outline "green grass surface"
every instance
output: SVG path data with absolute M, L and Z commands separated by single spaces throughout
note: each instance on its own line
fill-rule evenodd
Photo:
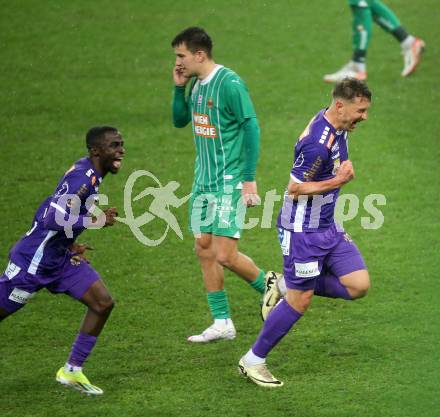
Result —
M 440 383 L 439 334 L 440 255 L 438 110 L 439 22 L 435 0 L 421 2 L 389 1 L 407 28 L 425 39 L 429 48 L 417 74 L 402 80 L 400 49 L 394 39 L 375 27 L 368 60 L 369 81 L 374 97 L 369 119 L 351 135 L 350 154 L 358 177 L 343 192 L 356 194 L 361 201 L 371 192 L 386 195 L 385 222 L 380 230 L 362 230 L 361 219 L 365 211 L 344 225 L 359 245 L 369 267 L 373 285 L 368 297 L 355 303 L 317 299 L 305 317 L 268 358 L 272 371 L 286 383 L 282 390 L 266 391 L 238 377 L 236 362 L 253 342 L 261 326 L 257 293 L 228 272 L 226 282 L 238 335 L 234 341 L 200 346 L 189 345 L 185 338 L 210 324 L 199 268 L 193 250 L 193 240 L 186 227 L 186 205 L 174 211 L 184 232 L 183 242 L 171 233 L 160 247 L 145 247 L 136 241 L 128 228 L 121 224 L 103 231 L 88 231 L 80 238 L 96 248 L 90 257 L 118 303 L 87 365 L 87 376 L 106 391 L 102 398 L 87 398 L 56 384 L 55 371 L 64 363 L 85 308 L 66 297 L 42 292 L 24 309 L 0 325 L 0 417 L 57 416 L 239 417 L 364 417 L 440 416 L 439 387 Z M 257 176 L 260 194 L 275 188 L 281 195 L 288 179 L 294 142 L 314 113 L 329 103 L 330 87 L 321 81 L 322 75 L 335 70 L 350 58 L 350 12 L 345 1 L 289 1 L 265 2 L 157 1 L 19 1 L 1 1 L 0 143 L 2 147 L 3 173 L 0 177 L 0 264 L 6 266 L 8 249 L 30 227 L 33 213 L 71 163 L 84 154 L 84 133 L 92 124 L 109 123 L 119 127 L 126 141 L 126 158 L 120 175 L 106 178 L 100 191 L 108 194 L 111 204 L 122 208 L 124 183 L 132 172 L 141 168 L 152 172 L 164 183 L 175 180 L 182 184 L 177 193 L 180 197 L 190 191 L 194 151 L 189 129 L 173 129 L 170 112 L 174 55 L 169 42 L 178 31 L 189 25 L 203 25 L 214 39 L 216 61 L 236 70 L 248 83 L 262 129 L 262 150 Z M 282 259 L 274 228 L 248 230 L 239 247 L 265 268 L 281 269 Z M 152 237 L 159 237 L 165 224 L 154 220 L 145 231 Z

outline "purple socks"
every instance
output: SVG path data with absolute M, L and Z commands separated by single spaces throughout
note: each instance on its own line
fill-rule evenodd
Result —
M 73 366 L 81 367 L 91 352 L 96 343 L 97 337 L 93 336 L 83 333 L 79 332 L 72 346 L 71 352 L 68 361 L 69 364 Z
M 283 299 L 273 310 L 269 315 L 257 339 L 252 348 L 254 354 L 261 358 L 265 358 L 275 345 L 280 341 L 282 337 L 286 335 L 291 328 L 303 315 L 295 310 Z

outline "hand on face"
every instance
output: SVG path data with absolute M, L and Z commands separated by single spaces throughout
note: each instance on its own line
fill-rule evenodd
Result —
M 176 86 L 185 86 L 188 81 L 190 78 L 184 75 L 182 67 L 176 64 L 173 70 L 173 79 Z

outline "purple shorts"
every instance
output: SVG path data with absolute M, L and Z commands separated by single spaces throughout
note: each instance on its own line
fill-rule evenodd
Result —
M 292 232 L 279 227 L 279 237 L 284 259 L 284 274 L 287 288 L 306 291 L 314 288 L 316 279 L 323 271 L 329 272 L 338 277 L 345 275 L 358 270 L 367 269 L 359 250 L 348 234 L 344 232 L 338 232 L 335 225 L 323 231 L 311 232 Z
M 10 313 L 12 313 L 23 307 L 36 292 L 43 288 L 47 288 L 51 293 L 64 293 L 78 300 L 80 300 L 93 283 L 100 279 L 99 275 L 86 261 L 74 261 L 71 257 L 67 257 L 65 262 L 56 273 L 50 275 L 35 275 L 29 274 L 26 270 L 22 270 L 11 262 L 5 272 L 0 278 L 0 307 Z

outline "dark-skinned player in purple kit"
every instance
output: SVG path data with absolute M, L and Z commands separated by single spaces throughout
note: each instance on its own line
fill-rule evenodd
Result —
M 104 177 L 109 173 L 116 174 L 119 170 L 125 153 L 123 140 L 118 130 L 110 126 L 96 126 L 87 131 L 86 140 L 89 155 L 75 162 L 60 180 L 53 194 L 45 199 L 36 212 L 31 229 L 14 245 L 9 254 L 9 261 L 6 271 L 0 278 L 0 321 L 22 308 L 40 289 L 45 288 L 53 293 L 64 293 L 86 305 L 87 310 L 65 366 L 61 367 L 56 374 L 56 379 L 62 384 L 89 395 L 101 395 L 103 390 L 91 384 L 82 371 L 83 364 L 91 352 L 114 306 L 113 299 L 97 272 L 90 266 L 84 254 L 89 247 L 74 242 L 86 228 L 97 228 L 111 226 L 115 223 L 117 214 L 116 208 L 112 207 L 102 211 L 96 217 L 92 213 L 98 198 L 99 187 Z

